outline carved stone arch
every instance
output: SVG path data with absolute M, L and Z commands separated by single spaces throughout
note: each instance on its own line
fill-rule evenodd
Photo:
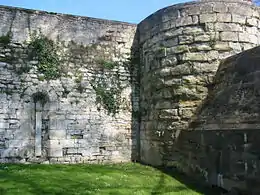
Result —
M 33 102 L 36 103 L 38 102 L 42 104 L 43 107 L 49 100 L 49 97 L 47 92 L 43 91 L 39 91 L 37 92 L 33 94 L 32 93 Z

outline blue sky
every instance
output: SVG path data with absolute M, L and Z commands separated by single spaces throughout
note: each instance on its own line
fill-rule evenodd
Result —
M 7 5 L 11 6 L 42 10 L 61 13 L 67 13 L 77 15 L 93 17 L 106 19 L 123 21 L 133 23 L 137 23 L 152 13 L 162 8 L 173 4 L 185 2 L 190 0 L 0 0 L 0 5 Z

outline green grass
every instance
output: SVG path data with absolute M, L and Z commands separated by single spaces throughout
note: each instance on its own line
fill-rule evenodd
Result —
M 138 164 L 129 163 L 130 164 L 104 165 L 40 165 L 34 164 L 30 165 L 12 164 L 0 164 L 0 195 L 29 195 L 33 194 L 40 195 L 86 195 L 90 194 L 97 195 L 156 195 L 162 194 L 177 195 L 198 195 L 199 193 L 194 191 L 170 176 L 156 169 Z

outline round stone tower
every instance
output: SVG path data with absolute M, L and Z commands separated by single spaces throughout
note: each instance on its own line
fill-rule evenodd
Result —
M 187 134 L 193 129 L 193 125 L 194 118 L 212 86 L 212 81 L 218 69 L 221 60 L 245 50 L 257 46 L 260 42 L 260 35 L 259 30 L 260 26 L 259 13 L 259 8 L 248 1 L 205 1 L 207 0 L 174 5 L 160 10 L 146 18 L 139 24 L 141 67 L 140 96 L 141 114 L 140 145 L 141 161 L 155 165 L 170 164 L 179 160 L 179 154 L 183 153 L 186 159 L 192 159 L 192 154 L 182 152 L 187 150 L 185 143 L 181 144 L 183 149 L 177 149 L 176 143 L 180 135 Z

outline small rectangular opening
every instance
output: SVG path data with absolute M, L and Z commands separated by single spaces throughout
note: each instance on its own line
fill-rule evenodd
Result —
M 83 139 L 83 134 L 71 134 L 71 139 Z
M 99 150 L 106 150 L 106 147 L 99 147 Z
M 73 155 L 78 155 L 82 156 L 82 152 L 80 152 L 79 148 L 63 148 L 63 155 L 68 155 L 66 156 Z

